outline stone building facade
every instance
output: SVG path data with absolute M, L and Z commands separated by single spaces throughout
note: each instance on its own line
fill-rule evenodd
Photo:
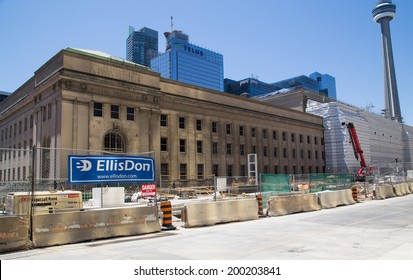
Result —
M 0 104 L 0 148 L 12 150 L 17 149 L 28 149 L 32 146 L 54 148 L 92 150 L 131 154 L 141 154 L 152 151 L 155 159 L 158 181 L 161 176 L 170 180 L 181 180 L 193 184 L 211 175 L 224 176 L 247 176 L 247 154 L 257 154 L 258 173 L 321 173 L 325 171 L 323 128 L 323 121 L 321 117 L 179 82 L 166 79 L 142 66 L 101 53 L 74 49 L 66 49 L 59 52 L 35 72 L 34 76 Z M 1 171 L 1 181 L 20 180 L 27 178 L 27 168 L 22 166 L 9 166 Z M 48 159 L 49 165 L 63 165 L 63 168 L 49 168 L 62 171 L 67 159 Z M 10 152 L 2 152 L 3 163 L 13 157 Z M 63 177 L 56 171 L 49 171 L 48 177 Z

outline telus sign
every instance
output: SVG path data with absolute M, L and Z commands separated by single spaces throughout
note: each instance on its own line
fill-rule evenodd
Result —
M 154 160 L 148 157 L 130 156 L 89 156 L 69 155 L 68 158 L 68 182 L 72 184 L 98 183 L 111 182 L 151 182 L 155 181 L 155 175 Z
M 193 54 L 196 54 L 202 56 L 204 55 L 203 51 L 190 46 L 184 45 L 183 48 L 184 46 L 184 50 Z

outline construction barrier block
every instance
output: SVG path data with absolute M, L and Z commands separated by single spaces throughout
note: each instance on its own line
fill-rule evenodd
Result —
M 223 200 L 219 201 L 209 201 L 185 204 L 182 213 L 182 220 L 184 223 L 184 227 L 191 227 L 208 226 L 223 223 L 254 220 L 259 218 L 257 208 L 258 210 L 258 204 L 257 199 L 254 198 L 250 199 Z
M 320 210 L 321 208 L 320 204 L 318 202 L 318 198 L 317 194 L 313 193 L 314 194 L 303 194 L 302 197 L 302 207 L 304 212 L 315 211 Z
M 390 185 L 384 185 L 382 186 L 376 186 L 375 191 L 375 199 L 380 199 L 378 200 L 389 198 L 397 196 L 395 195 L 393 187 Z
M 337 192 L 335 191 L 325 191 L 327 192 L 322 192 L 318 193 L 319 203 L 321 207 L 321 208 L 325 209 L 337 207 L 337 206 L 339 203 L 339 196 Z
M 407 183 L 401 183 L 401 193 L 402 191 L 403 195 L 406 195 L 410 193 L 410 191 L 409 187 Z
M 406 190 L 407 194 L 411 194 L 413 192 L 410 187 L 410 183 L 405 183 L 406 187 Z
M 396 196 L 402 196 L 404 195 L 403 190 L 401 184 L 396 184 L 398 185 L 393 185 L 394 192 Z
M 278 216 L 297 213 L 302 212 L 314 211 L 322 209 L 318 203 L 318 199 L 317 194 L 299 194 L 295 195 L 283 195 L 270 197 L 270 200 L 268 201 L 267 216 Z
M 341 204 L 339 205 L 350 205 L 355 203 L 355 202 L 352 195 L 352 190 L 350 189 L 343 189 L 345 190 L 341 190 L 337 191 L 340 193 L 341 200 Z
M 270 199 L 268 203 L 267 211 L 267 215 L 270 216 L 278 216 L 296 213 L 303 212 L 302 201 L 302 196 L 300 193 L 299 195 L 277 196 L 270 197 Z
M 320 206 L 324 209 L 333 208 L 338 206 L 354 204 L 355 203 L 353 198 L 351 189 L 344 189 L 346 190 L 330 191 L 322 192 L 318 193 L 319 202 Z
M 32 246 L 32 244 L 29 238 L 29 222 L 28 217 L 30 217 L 26 215 L 24 216 L 0 216 L 0 253 L 28 249 Z
M 410 182 L 408 183 L 409 187 L 410 193 L 413 193 L 413 182 Z
M 401 190 L 404 195 L 407 195 L 409 193 L 408 190 L 408 185 L 406 183 L 402 183 L 401 186 Z
M 122 236 L 129 236 L 157 232 L 161 231 L 159 220 L 157 206 L 142 207 L 112 208 L 96 209 L 83 211 L 46 214 L 36 215 L 32 217 L 33 221 L 33 243 L 35 247 L 42 247 L 74 243 L 85 241 Z

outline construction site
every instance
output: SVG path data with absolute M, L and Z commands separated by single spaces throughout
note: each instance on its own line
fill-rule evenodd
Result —
M 323 93 L 289 89 L 267 94 L 258 99 L 251 99 L 166 78 L 144 66 L 101 52 L 68 47 L 58 52 L 36 71 L 33 76 L 0 104 L 1 143 L 0 148 L 0 253 L 118 237 L 132 236 L 174 230 L 178 226 L 188 228 L 270 218 L 297 213 L 316 211 L 412 194 L 413 177 L 413 128 L 403 123 L 399 112 L 393 112 L 386 102 L 385 117 L 326 97 Z M 396 100 L 397 92 L 387 95 Z
M 0 187 L 1 201 L 0 230 L 1 234 L 0 253 L 82 242 L 101 239 L 161 232 L 167 230 L 174 230 L 178 227 L 191 228 L 275 217 L 304 212 L 315 211 L 400 196 L 409 195 L 413 192 L 413 181 L 409 170 L 403 170 L 398 164 L 390 163 L 386 166 L 364 168 L 362 163 L 357 174 L 257 174 L 251 167 L 251 176 L 243 177 L 212 177 L 209 184 L 203 184 L 195 186 L 181 186 L 179 181 L 164 181 L 157 187 L 152 183 L 137 183 L 123 182 L 99 184 L 69 184 L 67 180 L 34 180 L 24 183 L 20 182 L 2 183 Z
M 364 115 L 356 114 L 355 109 L 336 103 L 307 103 L 314 114 L 310 114 L 170 81 L 138 67 L 67 49 L 58 54 L 18 91 L 1 103 L 2 148 L 0 148 L 0 253 L 111 238 L 141 235 L 184 227 L 188 228 L 270 218 L 296 213 L 314 211 L 410 194 L 412 190 L 413 170 L 410 159 L 411 147 L 410 127 L 368 114 Z M 119 103 L 123 104 L 124 118 L 119 120 Z M 34 85 L 44 76 L 44 87 Z M 194 112 L 194 105 L 205 110 Z M 130 77 L 129 85 L 122 77 Z M 33 116 L 33 105 L 38 109 Z M 128 107 L 132 101 L 136 108 Z

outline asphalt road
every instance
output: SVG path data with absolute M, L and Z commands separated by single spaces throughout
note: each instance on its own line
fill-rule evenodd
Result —
M 138 236 L 118 238 L 15 252 L 0 255 L 0 260 L 413 260 L 413 194 L 384 200 L 373 200 L 336 208 L 277 217 L 267 217 L 252 221 L 195 228 L 182 228 L 179 221 L 175 219 L 173 223 L 177 226 L 176 230 Z

